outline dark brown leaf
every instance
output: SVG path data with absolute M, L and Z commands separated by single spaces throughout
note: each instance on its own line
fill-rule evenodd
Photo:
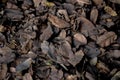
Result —
M 70 27 L 70 24 L 63 20 L 59 18 L 58 17 L 51 14 L 49 14 L 48 19 L 55 27 L 59 28 L 63 28 Z
M 118 39 L 117 38 L 117 35 L 113 32 L 108 32 L 104 34 L 97 38 L 97 44 L 101 46 L 102 47 L 106 47 L 110 45 L 110 44 L 114 42 L 114 40 Z

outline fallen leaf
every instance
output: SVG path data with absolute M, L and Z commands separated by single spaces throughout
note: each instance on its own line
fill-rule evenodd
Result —
M 76 55 L 72 55 L 74 56 L 70 59 L 69 60 L 70 63 L 74 66 L 76 66 L 82 59 L 84 55 L 83 51 L 81 50 L 78 51 L 74 54 Z
M 35 8 L 36 6 L 37 8 L 42 0 L 33 0 Z
M 85 77 L 89 80 L 95 80 L 95 79 L 91 73 L 87 72 L 85 72 Z
M 95 8 L 94 7 L 91 11 L 90 16 L 90 20 L 94 23 L 96 23 L 98 16 L 98 10 Z
M 114 40 L 118 39 L 117 38 L 117 35 L 113 32 L 106 32 L 106 33 L 97 38 L 97 44 L 102 47 L 106 47 L 110 45 L 110 44 L 114 42 Z
M 92 0 L 95 4 L 95 6 L 96 4 L 98 8 L 102 8 L 104 5 L 104 1 L 102 0 Z
M 32 62 L 32 60 L 33 59 L 29 58 L 28 59 L 16 66 L 16 71 L 19 72 L 20 72 L 30 67 Z
M 109 58 L 120 58 L 120 50 L 110 50 L 112 51 L 108 52 L 106 56 Z
M 85 36 L 84 35 L 80 33 L 76 33 L 74 36 L 74 39 L 78 41 L 83 45 L 87 44 L 87 40 Z
M 112 16 L 117 16 L 116 10 L 115 12 L 111 7 L 107 6 L 104 7 L 105 12 L 111 15 Z
M 90 1 L 88 0 L 76 0 L 78 4 L 82 4 L 80 3 L 86 4 L 90 4 Z
M 55 27 L 59 28 L 63 28 L 70 27 L 70 24 L 63 20 L 59 18 L 58 17 L 51 14 L 49 14 L 48 19 Z

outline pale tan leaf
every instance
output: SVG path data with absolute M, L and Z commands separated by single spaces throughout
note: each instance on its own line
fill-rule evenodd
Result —
M 112 7 L 106 6 L 104 8 L 105 12 L 111 15 L 112 16 L 117 16 L 117 15 L 116 11 L 111 8 Z
M 90 20 L 94 23 L 96 23 L 98 16 L 98 10 L 95 8 L 94 7 L 91 11 L 90 16 Z

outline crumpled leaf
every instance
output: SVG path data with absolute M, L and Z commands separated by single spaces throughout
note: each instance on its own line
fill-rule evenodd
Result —
M 87 40 L 85 36 L 84 35 L 80 33 L 76 33 L 74 36 L 74 39 L 78 41 L 83 45 L 87 44 Z
M 118 39 L 117 38 L 117 35 L 113 32 L 106 32 L 106 33 L 97 38 L 97 44 L 102 47 L 106 47 L 110 45 L 110 44 L 114 42 L 114 40 Z
M 68 23 L 70 20 L 68 16 L 67 11 L 63 9 L 59 9 L 61 10 L 58 10 L 57 15 L 62 16 L 63 16 Z
M 69 61 L 73 66 L 77 66 L 75 65 L 78 64 L 82 59 L 84 55 L 83 51 L 81 50 L 78 51 L 74 54 L 76 55 L 72 55 L 74 56 L 70 59 L 69 60 Z
M 96 23 L 98 16 L 98 10 L 95 8 L 94 7 L 91 11 L 90 16 L 90 20 L 94 23 Z
M 112 16 L 117 16 L 116 10 L 115 12 L 111 7 L 107 6 L 104 7 L 105 12 L 111 15 Z
M 47 40 L 52 36 L 53 32 L 51 27 L 49 23 L 48 26 L 43 32 L 40 36 L 40 40 L 43 40 L 41 41 L 46 40 Z
M 49 14 L 48 19 L 55 27 L 60 28 L 65 28 L 70 27 L 70 24 L 63 20 L 59 18 L 58 17 L 51 14 Z
M 16 71 L 19 72 L 20 72 L 30 67 L 32 62 L 32 60 L 33 59 L 29 58 L 28 59 L 16 66 Z
M 4 78 L 6 77 L 8 68 L 7 69 L 7 64 L 3 64 L 1 65 L 2 67 L 1 66 L 2 70 L 0 70 L 0 80 L 6 79 Z

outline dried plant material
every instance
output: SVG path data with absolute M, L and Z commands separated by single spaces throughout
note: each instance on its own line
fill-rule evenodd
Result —
M 61 70 L 57 70 L 56 68 L 52 66 L 51 68 L 51 72 L 49 76 L 49 79 L 52 80 L 61 80 L 63 76 L 63 72 Z
M 57 15 L 62 16 L 63 16 L 68 23 L 70 20 L 66 10 L 62 9 L 64 10 L 61 9 L 59 11 L 58 9 Z
M 4 32 L 6 28 L 2 25 L 0 25 L 0 32 Z
M 14 60 L 15 56 L 15 55 L 12 50 L 8 47 L 4 46 L 5 47 L 0 48 L 0 55 L 3 55 L 1 56 L 0 57 L 0 63 L 8 63 Z
M 90 4 L 90 1 L 88 0 L 76 0 L 78 3 L 79 4 L 83 3 L 84 4 Z
M 25 70 L 31 66 L 32 60 L 33 59 L 29 58 L 28 59 L 16 66 L 16 70 L 17 72 L 21 72 L 21 71 Z
M 42 41 L 47 40 L 52 36 L 53 32 L 51 27 L 49 23 L 48 26 L 43 32 L 40 37 L 41 42 Z
M 113 32 L 108 32 L 104 34 L 97 38 L 97 44 L 102 47 L 106 47 L 110 45 L 110 44 L 114 42 L 114 40 L 118 39 L 117 38 L 117 35 Z
M 89 80 L 95 80 L 95 79 L 91 73 L 87 72 L 85 72 L 85 77 Z
M 64 38 L 62 39 L 66 38 L 66 31 L 64 30 L 62 30 L 59 35 L 59 37 Z
M 23 80 L 33 80 L 31 74 L 30 73 L 26 73 L 23 77 Z
M 4 78 L 6 77 L 8 68 L 7 69 L 7 64 L 2 64 L 1 67 L 2 70 L 0 72 L 0 80 L 6 79 Z
M 75 75 L 68 75 L 66 79 L 67 80 L 77 80 L 77 76 Z
M 36 6 L 37 8 L 42 1 L 43 0 L 41 0 L 33 0 L 35 8 Z
M 96 40 L 96 37 L 98 33 L 96 28 L 95 27 L 92 22 L 91 22 L 87 19 L 86 18 L 81 16 L 82 17 L 77 18 L 77 22 L 80 23 L 80 29 L 81 33 L 83 33 L 87 38 L 89 36 L 91 39 Z
M 119 71 L 110 79 L 113 80 L 119 80 L 120 78 L 120 71 Z
M 111 15 L 112 16 L 117 16 L 116 10 L 115 12 L 111 7 L 107 6 L 104 7 L 105 12 Z
M 100 54 L 100 50 L 98 48 L 87 45 L 86 47 L 85 45 L 85 52 L 86 56 L 92 58 L 96 57 Z
M 90 16 L 90 20 L 94 23 L 96 23 L 98 16 L 98 10 L 95 8 L 94 7 L 91 11 Z
M 75 55 L 68 61 L 74 66 L 76 66 L 82 59 L 84 55 L 84 54 L 82 50 L 80 50 L 75 53 Z
M 95 4 L 96 5 L 100 8 L 104 6 L 104 1 L 102 0 L 92 0 Z
M 15 73 L 16 72 L 16 68 L 14 67 L 10 67 L 10 72 Z
M 12 20 L 14 21 L 18 21 L 22 20 L 23 16 L 24 17 L 22 12 L 18 9 L 17 10 L 11 9 L 6 9 L 5 12 L 6 16 Z
M 63 5 L 64 9 L 66 9 L 68 14 L 73 14 L 75 12 L 75 8 L 73 4 L 68 3 L 64 3 Z M 76 0 L 74 0 L 74 1 L 75 1 Z M 72 1 L 72 3 L 73 3 L 73 2 Z
M 74 36 L 75 40 L 79 41 L 82 45 L 83 45 L 87 44 L 87 40 L 85 36 L 84 35 L 80 33 L 76 33 Z
M 120 0 L 109 0 L 112 2 L 118 4 L 120 4 Z
M 102 62 L 98 62 L 97 65 L 98 70 L 99 69 L 101 73 L 106 73 L 110 72 L 109 68 L 103 63 Z
M 43 53 L 47 54 L 49 50 L 49 43 L 47 41 L 43 41 L 41 44 L 41 49 Z
M 51 14 L 49 14 L 48 19 L 55 27 L 59 28 L 63 28 L 70 27 L 70 24 L 63 20 L 59 18 L 58 17 Z
M 109 58 L 120 58 L 120 50 L 113 50 L 109 52 L 108 52 L 106 56 Z

